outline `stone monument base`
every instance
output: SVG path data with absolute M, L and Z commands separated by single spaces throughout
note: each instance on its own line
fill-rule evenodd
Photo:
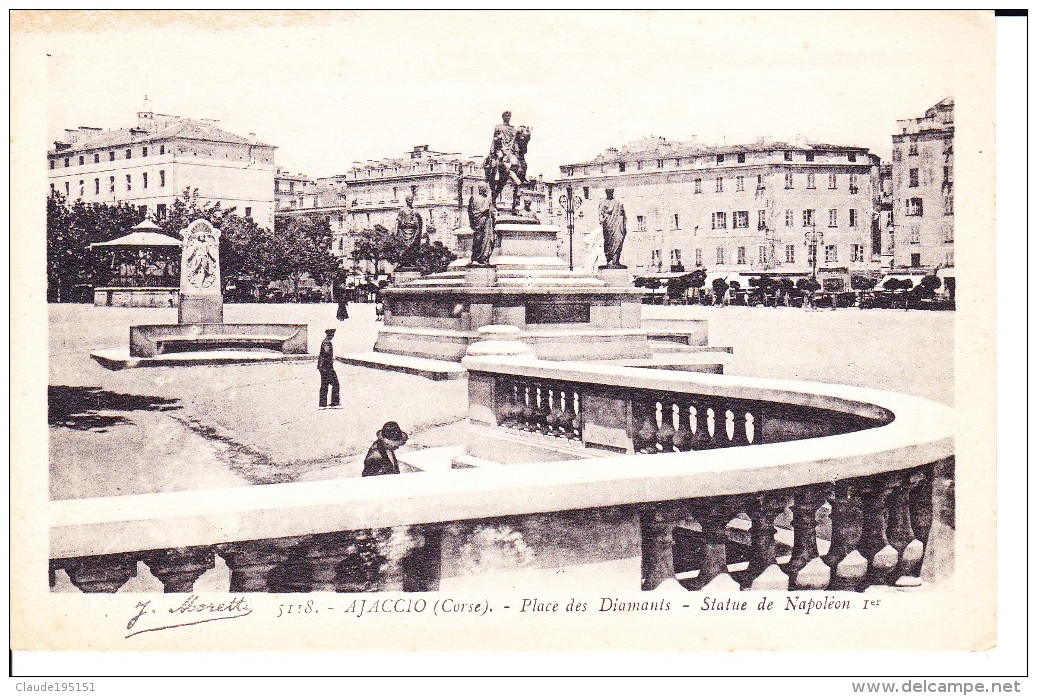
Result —
M 178 324 L 221 324 L 223 320 L 223 307 L 222 296 L 218 294 L 193 295 L 181 293 L 178 315 Z

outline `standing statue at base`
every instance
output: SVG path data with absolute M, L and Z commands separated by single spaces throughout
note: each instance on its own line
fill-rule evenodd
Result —
M 417 270 L 420 250 L 423 239 L 423 220 L 419 212 L 413 209 L 413 196 L 409 195 L 405 197 L 405 206 L 398 214 L 396 226 L 396 237 L 401 247 L 401 251 L 398 263 L 399 270 Z
M 484 184 L 479 184 L 476 192 L 470 198 L 468 204 L 468 213 L 470 225 L 473 232 L 471 260 L 467 266 L 486 266 L 490 264 L 490 258 L 494 250 L 495 242 L 495 211 L 488 196 L 488 187 Z
M 620 259 L 626 234 L 626 216 L 623 204 L 614 198 L 614 189 L 608 188 L 606 192 L 606 198 L 599 204 L 599 221 L 602 227 L 606 265 L 602 268 L 613 269 L 623 269 L 628 268 L 620 263 Z
M 527 168 L 525 157 L 532 130 L 525 126 L 514 127 L 510 124 L 511 112 L 506 110 L 502 115 L 502 123 L 495 127 L 490 151 L 484 162 L 484 170 L 491 195 L 491 205 L 496 208 L 500 194 L 509 182 L 513 187 L 512 213 L 517 213 L 520 198 L 518 189 L 525 185 Z

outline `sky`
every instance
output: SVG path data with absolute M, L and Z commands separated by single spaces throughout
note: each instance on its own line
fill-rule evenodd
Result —
M 975 78 L 975 38 L 986 26 L 979 16 L 946 12 L 743 12 L 517 12 L 211 13 L 85 13 L 75 21 L 51 22 L 32 47 L 46 54 L 48 137 L 58 139 L 63 128 L 83 125 L 115 128 L 132 126 L 147 94 L 153 112 L 219 119 L 225 129 L 279 146 L 275 159 L 281 168 L 319 178 L 346 171 L 357 161 L 401 156 L 415 145 L 426 144 L 433 150 L 483 156 L 503 109 L 514 112 L 512 123 L 533 129 L 527 157 L 530 174 L 557 179 L 559 164 L 588 160 L 607 149 L 650 135 L 712 144 L 750 142 L 760 137 L 790 140 L 800 135 L 815 141 L 864 146 L 888 160 L 897 119 L 914 117 Z

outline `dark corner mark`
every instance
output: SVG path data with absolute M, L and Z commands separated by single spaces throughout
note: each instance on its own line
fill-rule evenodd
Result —
M 109 412 L 148 411 L 168 411 L 180 408 L 179 400 L 147 395 L 137 395 L 108 391 L 98 387 L 51 385 L 48 388 L 48 424 L 52 427 L 62 427 L 78 430 L 104 431 L 111 426 L 129 424 L 130 422 L 125 416 Z
M 1024 8 L 1017 8 L 1015 9 L 995 9 L 994 11 L 995 17 L 1028 17 L 1028 9 Z

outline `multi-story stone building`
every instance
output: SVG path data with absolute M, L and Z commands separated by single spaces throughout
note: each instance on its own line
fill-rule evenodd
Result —
M 892 136 L 893 231 L 886 239 L 886 253 L 892 260 L 893 267 L 933 267 L 954 265 L 954 202 L 953 177 L 954 100 L 948 97 L 927 110 L 922 117 L 897 121 L 900 132 Z
M 563 193 L 569 185 L 583 201 L 575 226 L 574 253 L 578 267 L 602 263 L 597 210 L 606 188 L 613 188 L 626 209 L 628 230 L 622 260 L 633 271 L 663 271 L 704 267 L 710 270 L 804 272 L 816 269 L 863 271 L 877 268 L 879 251 L 872 242 L 879 158 L 863 147 L 801 142 L 791 143 L 762 140 L 746 145 L 707 146 L 694 142 L 674 142 L 654 137 L 609 150 L 591 161 L 563 165 L 554 191 Z M 566 223 L 558 206 L 553 209 L 556 224 Z
M 319 203 L 316 182 L 311 179 L 304 174 L 293 173 L 277 168 L 274 183 L 275 213 L 317 207 Z
M 135 127 L 107 131 L 94 127 L 67 129 L 64 136 L 47 155 L 50 190 L 59 192 L 74 201 L 116 203 L 123 202 L 144 207 L 159 220 L 185 189 L 196 189 L 203 202 L 219 202 L 263 226 L 272 226 L 274 207 L 275 146 L 256 141 L 254 133 L 245 138 L 220 129 L 216 120 L 194 119 L 143 111 L 138 113 Z

